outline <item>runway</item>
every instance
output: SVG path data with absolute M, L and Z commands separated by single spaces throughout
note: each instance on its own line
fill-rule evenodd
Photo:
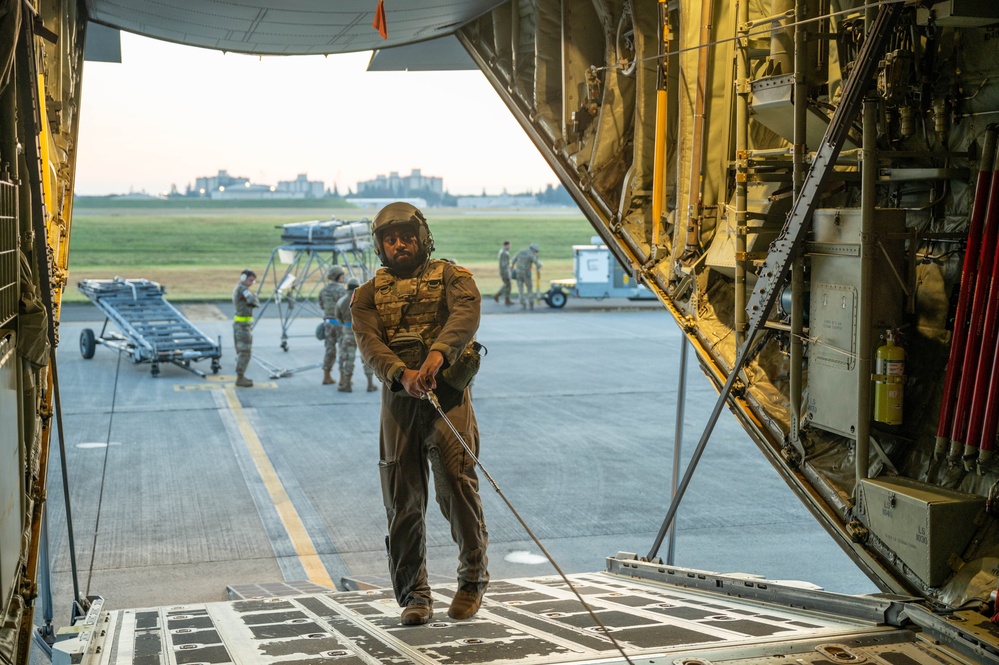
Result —
M 223 342 L 222 372 L 205 379 L 167 364 L 154 379 L 148 365 L 134 365 L 101 345 L 92 360 L 82 359 L 77 342 L 83 327 L 99 329 L 104 320 L 93 305 L 65 307 L 58 358 L 80 594 L 103 596 L 106 610 L 225 600 L 227 586 L 306 581 L 342 589 L 342 579 L 385 580 L 385 522 L 377 471 L 379 394 L 365 392 L 360 366 L 355 371 L 355 393 L 322 385 L 319 368 L 272 380 L 258 363 L 247 373 L 258 383 L 251 389 L 234 389 L 231 311 L 222 304 L 179 307 L 201 330 Z M 605 557 L 624 551 L 647 555 L 669 503 L 681 333 L 667 314 L 650 304 L 590 307 L 573 302 L 563 310 L 512 311 L 486 301 L 478 338 L 489 350 L 472 390 L 482 438 L 481 462 L 566 574 L 603 570 Z M 771 579 L 808 581 L 844 594 L 877 591 L 802 506 L 727 411 L 721 417 L 678 515 L 676 565 L 713 571 L 758 573 Z M 553 569 L 480 472 L 481 489 L 490 538 L 490 572 L 494 581 L 553 574 Z M 55 625 L 67 625 L 73 591 L 59 456 L 54 435 L 48 510 Z M 254 331 L 254 354 L 274 366 L 293 369 L 321 362 L 323 350 L 313 331 L 318 320 L 302 317 L 291 327 L 288 352 L 280 350 L 280 321 L 263 318 Z M 689 356 L 683 452 L 690 454 L 717 396 Z M 453 581 L 457 558 L 446 523 L 433 506 L 428 515 L 429 568 L 434 580 Z

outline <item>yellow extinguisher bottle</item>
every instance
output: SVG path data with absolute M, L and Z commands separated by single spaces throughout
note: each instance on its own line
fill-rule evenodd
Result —
M 876 350 L 875 358 L 874 421 L 890 425 L 901 425 L 903 420 L 904 383 L 905 377 L 905 351 L 895 344 L 895 333 L 889 329 L 885 336 L 885 343 Z

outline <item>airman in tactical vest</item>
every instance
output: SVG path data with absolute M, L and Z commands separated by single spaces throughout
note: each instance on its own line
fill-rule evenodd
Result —
M 256 278 L 256 273 L 250 269 L 246 269 L 241 273 L 239 281 L 233 290 L 232 297 L 234 308 L 234 343 L 236 354 L 236 380 L 235 385 L 239 387 L 253 387 L 253 381 L 244 375 L 252 354 L 252 344 L 253 308 L 259 306 L 259 297 L 250 290 Z
M 461 443 L 425 396 L 433 390 L 443 411 L 477 457 L 479 434 L 468 386 L 472 373 L 464 372 L 464 379 L 455 379 L 452 370 L 463 366 L 462 358 L 474 348 L 474 336 L 479 324 L 481 297 L 469 270 L 431 257 L 434 241 L 422 212 L 402 201 L 385 206 L 372 222 L 376 253 L 383 265 L 373 278 L 355 290 L 351 309 L 354 334 L 363 360 L 383 382 L 379 468 L 388 521 L 389 567 L 396 599 L 403 608 L 401 621 L 408 625 L 429 623 L 433 615 L 432 597 L 427 575 L 425 516 L 429 489 L 428 460 L 433 471 L 437 499 L 459 549 L 458 588 L 447 613 L 453 619 L 468 619 L 478 611 L 488 580 L 486 548 L 488 539 L 474 464 Z

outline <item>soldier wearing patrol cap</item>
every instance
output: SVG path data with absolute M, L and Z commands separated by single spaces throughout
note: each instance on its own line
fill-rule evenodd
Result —
M 336 383 L 331 373 L 336 358 L 337 346 L 342 333 L 342 325 L 336 314 L 336 305 L 346 291 L 343 281 L 345 271 L 342 266 L 334 265 L 327 272 L 327 284 L 319 291 L 318 302 L 324 313 L 324 332 L 325 352 L 322 366 L 323 370 L 323 378 L 322 383 L 326 385 Z
M 520 250 L 512 260 L 518 288 L 518 296 L 522 309 L 529 308 L 533 311 L 535 300 L 535 296 L 532 281 L 532 265 L 537 267 L 539 272 L 542 267 L 542 262 L 537 258 L 541 248 L 535 243 L 531 243 L 528 248 Z
M 233 290 L 232 297 L 234 308 L 234 343 L 236 354 L 236 377 L 235 385 L 239 387 L 252 387 L 254 382 L 245 375 L 252 353 L 252 325 L 253 321 L 252 308 L 259 306 L 259 297 L 250 290 L 256 278 L 256 273 L 250 269 L 245 269 L 240 275 L 239 281 Z
M 351 306 L 353 332 L 363 360 L 383 382 L 379 468 L 388 521 L 389 568 L 397 601 L 403 608 L 401 622 L 407 625 L 425 624 L 433 618 L 432 597 L 427 575 L 425 518 L 429 485 L 428 460 L 433 471 L 437 500 L 459 550 L 458 589 L 447 612 L 451 619 L 471 618 L 478 611 L 488 580 L 486 548 L 488 539 L 474 464 L 457 438 L 424 395 L 433 390 L 444 412 L 477 458 L 480 438 L 468 388 L 473 372 L 462 373 L 479 324 L 481 296 L 469 270 L 431 257 L 435 244 L 422 211 L 407 203 L 397 202 L 382 208 L 372 222 L 375 251 L 383 265 L 373 278 L 355 290 Z

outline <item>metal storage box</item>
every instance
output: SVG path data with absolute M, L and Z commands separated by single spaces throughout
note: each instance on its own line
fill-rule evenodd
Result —
M 944 582 L 951 570 L 950 560 L 953 555 L 960 555 L 970 540 L 976 528 L 975 521 L 985 504 L 984 497 L 944 489 L 904 478 L 862 479 L 858 494 L 858 509 L 861 521 L 910 569 L 929 586 L 934 587 Z

